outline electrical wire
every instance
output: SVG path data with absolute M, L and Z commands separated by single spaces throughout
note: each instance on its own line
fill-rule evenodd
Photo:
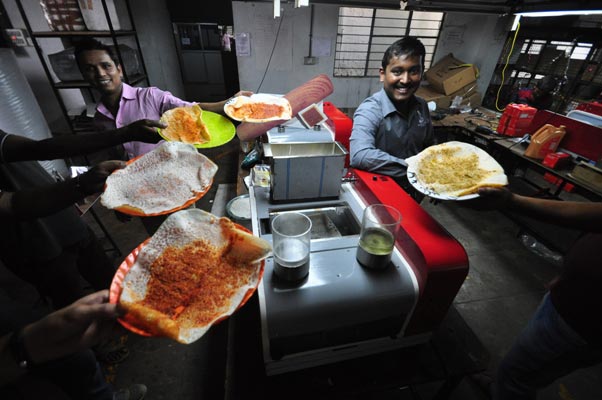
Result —
M 493 126 L 490 119 L 489 119 L 482 117 L 470 116 L 465 118 L 464 117 L 464 121 L 471 124 L 476 125 L 478 125 L 472 121 L 474 120 L 479 120 L 487 123 L 489 127 L 492 127 Z
M 281 26 L 284 19 L 284 12 L 283 12 L 280 18 L 280 19 L 274 42 L 269 59 L 268 60 L 263 76 L 257 89 L 256 93 L 259 93 L 259 91 L 263 83 L 270 65 L 272 57 L 274 53 L 278 39 Z
M 515 143 L 508 147 L 508 151 L 509 150 L 511 149 L 518 144 L 522 143 L 531 138 L 529 137 L 531 136 L 526 135 L 519 140 L 515 142 Z
M 513 37 L 510 50 L 509 51 L 507 57 L 506 62 L 502 70 L 501 79 L 501 83 L 496 96 L 495 106 L 497 110 L 501 112 L 505 110 L 505 107 L 501 109 L 499 108 L 498 103 L 501 90 L 504 84 L 505 78 L 505 71 L 509 63 L 510 58 L 512 54 L 517 36 L 520 29 L 520 22 L 518 22 L 514 37 Z

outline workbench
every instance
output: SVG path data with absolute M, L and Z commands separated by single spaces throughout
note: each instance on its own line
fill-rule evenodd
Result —
M 559 169 L 551 168 L 545 165 L 539 160 L 527 157 L 524 154 L 529 142 L 523 137 L 511 137 L 498 134 L 485 133 L 480 127 L 484 126 L 495 132 L 501 114 L 480 107 L 475 114 L 469 113 L 449 115 L 438 121 L 433 121 L 437 137 L 442 141 L 456 140 L 468 142 L 484 149 L 502 165 L 507 175 L 524 176 L 524 170 L 533 170 L 542 175 L 546 173 L 558 178 L 559 182 L 554 190 L 548 193 L 557 199 L 568 182 L 574 186 L 576 192 L 590 200 L 597 201 L 602 200 L 602 191 L 590 186 L 585 182 L 575 179 L 569 175 L 576 163 L 573 161 Z M 558 151 L 562 150 L 562 143 Z
M 530 196 L 557 199 L 566 199 L 570 196 L 576 200 L 593 201 L 602 201 L 602 192 L 569 175 L 575 165 L 574 160 L 559 169 L 554 169 L 544 165 L 541 161 L 524 156 L 528 144 L 527 137 L 511 137 L 497 134 L 496 129 L 501 114 L 482 108 L 477 108 L 475 113 L 469 113 L 446 115 L 443 119 L 433 122 L 437 139 L 441 142 L 456 140 L 470 143 L 485 150 L 501 164 L 510 182 L 509 187 L 515 193 Z M 509 212 L 505 212 L 507 216 L 516 222 L 522 229 L 535 237 L 553 250 L 565 253 L 581 232 L 575 230 L 560 228 L 550 223 L 545 223 Z M 483 125 L 490 129 L 489 133 L 482 129 Z M 571 189 L 571 194 L 563 193 L 565 189 Z M 547 183 L 551 180 L 557 183 Z

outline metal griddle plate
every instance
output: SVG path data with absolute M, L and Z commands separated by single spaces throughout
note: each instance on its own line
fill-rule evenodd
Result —
M 313 222 L 309 275 L 305 280 L 295 284 L 281 282 L 273 273 L 273 258 L 266 260 L 265 274 L 258 290 L 262 323 L 262 336 L 266 363 L 277 363 L 297 354 L 328 349 L 340 349 L 354 343 L 392 337 L 401 332 L 417 300 L 417 284 L 411 269 L 398 251 L 394 252 L 391 265 L 384 270 L 376 271 L 364 268 L 354 259 L 359 238 L 361 216 L 365 206 L 353 188 L 353 184 L 346 183 L 342 185 L 340 200 L 279 205 L 269 204 L 269 188 L 250 187 L 253 232 L 271 242 L 270 219 L 279 213 L 289 211 L 299 211 L 309 216 Z

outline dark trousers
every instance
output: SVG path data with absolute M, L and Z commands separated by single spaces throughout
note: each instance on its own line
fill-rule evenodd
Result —
M 58 398 L 63 399 L 65 395 L 72 399 L 101 400 L 111 400 L 113 395 L 113 389 L 106 382 L 100 368 L 92 351 L 85 350 L 63 358 L 36 366 L 26 375 L 15 382 L 0 388 L 0 398 L 7 400 L 20 400 Z M 0 335 L 16 331 L 20 328 L 39 319 L 50 311 L 44 308 L 34 309 L 29 305 L 4 297 L 0 305 Z M 54 392 L 58 390 L 60 394 Z M 48 389 L 54 389 L 49 392 Z
M 67 306 L 92 291 L 96 291 L 109 288 L 115 272 L 115 268 L 91 230 L 88 238 L 74 245 L 64 248 L 62 253 L 58 257 L 48 260 L 14 264 L 6 262 L 6 266 L 20 278 L 34 285 L 42 295 L 49 297 L 56 309 Z

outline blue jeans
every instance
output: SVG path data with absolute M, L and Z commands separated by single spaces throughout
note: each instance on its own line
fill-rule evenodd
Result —
M 599 347 L 590 346 L 567 324 L 557 312 L 547 292 L 542 302 L 531 319 L 499 366 L 496 379 L 493 385 L 493 400 L 511 400 L 536 399 L 537 390 L 546 387 L 557 379 L 577 369 L 594 365 L 602 361 L 602 352 Z

